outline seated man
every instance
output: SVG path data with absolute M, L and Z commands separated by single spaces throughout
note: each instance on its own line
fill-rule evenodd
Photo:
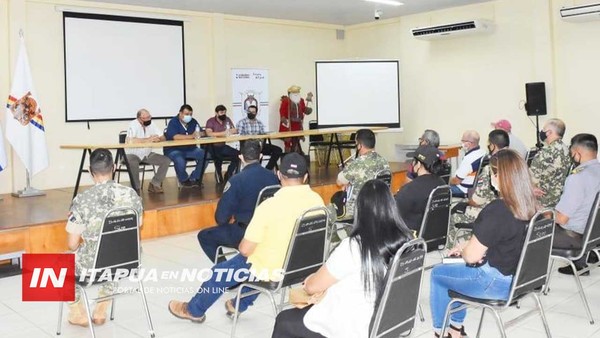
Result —
M 554 248 L 569 249 L 575 249 L 582 248 L 583 233 L 584 233 L 595 197 L 600 190 L 600 164 L 597 158 L 598 144 L 596 137 L 590 134 L 577 134 L 571 139 L 570 156 L 573 162 L 579 164 L 566 179 L 563 192 L 555 209 L 556 223 L 553 246 Z M 581 260 L 574 262 L 577 269 L 580 270 L 586 267 L 586 257 L 584 256 Z M 571 266 L 559 268 L 559 272 L 566 274 L 573 274 Z
M 164 147 L 164 154 L 173 161 L 176 174 L 179 184 L 184 187 L 200 186 L 200 177 L 203 173 L 205 164 L 204 159 L 205 154 L 203 149 L 195 145 L 184 145 L 186 146 Z M 181 106 L 178 114 L 169 121 L 165 135 L 167 140 L 190 140 L 204 136 L 204 133 L 196 120 L 192 117 L 193 111 L 192 106 L 185 104 Z M 186 159 L 196 160 L 196 167 L 188 177 L 186 170 Z
M 257 106 L 253 105 L 250 105 L 247 110 L 247 117 L 238 122 L 237 129 L 240 135 L 264 135 L 266 132 L 264 124 L 257 118 Z M 275 167 L 282 153 L 282 149 L 267 142 L 263 142 L 262 147 L 261 154 L 270 156 L 269 161 L 266 166 L 266 169 L 273 170 Z
M 559 119 L 554 118 L 548 120 L 540 132 L 540 140 L 546 144 L 537 154 L 533 159 L 530 166 L 530 170 L 534 184 L 536 187 L 536 195 L 541 205 L 546 208 L 554 208 L 560 199 L 562 190 L 570 167 L 572 163 L 569 157 L 569 150 L 562 140 L 565 133 L 566 127 L 563 121 Z
M 440 144 L 440 138 L 438 133 L 434 130 L 426 129 L 418 140 L 419 142 L 418 146 L 432 146 L 437 149 L 439 148 Z M 406 180 L 407 182 L 412 180 L 416 177 L 413 169 L 412 168 L 412 161 L 407 171 L 407 176 Z M 447 160 L 443 151 L 437 150 L 440 155 L 440 159 L 444 165 Z
M 509 121 L 505 119 L 502 119 L 496 122 L 490 124 L 495 129 L 503 130 L 508 133 L 509 137 L 509 141 L 510 145 L 509 148 L 515 151 L 525 159 L 527 154 L 528 149 L 522 141 L 516 136 L 511 132 L 512 126 Z
M 410 182 L 405 184 L 398 192 L 395 197 L 396 202 L 401 216 L 409 229 L 414 230 L 417 234 L 420 229 L 429 197 L 430 193 L 439 186 L 445 185 L 445 182 L 437 175 L 442 168 L 442 164 L 438 150 L 432 146 L 420 146 L 415 152 L 412 164 L 413 175 L 414 179 Z
M 126 148 L 125 151 L 134 182 L 132 182 L 132 187 L 136 190 L 140 191 L 139 172 L 139 167 L 141 162 L 148 164 L 157 166 L 158 168 L 148 187 L 148 192 L 153 193 L 163 193 L 162 183 L 166 176 L 171 160 L 166 156 L 153 152 L 151 148 Z M 131 122 L 128 128 L 128 142 L 133 143 L 145 143 L 160 142 L 166 140 L 163 134 L 156 126 L 156 124 L 152 124 L 152 117 L 147 109 L 141 109 L 137 112 L 136 119 Z
M 250 275 L 245 271 L 250 270 L 255 276 L 268 275 L 270 280 L 278 280 L 276 271 L 282 269 L 296 220 L 308 209 L 323 206 L 322 198 L 305 183 L 308 177 L 307 164 L 303 156 L 294 152 L 284 157 L 278 174 L 282 187 L 273 197 L 263 202 L 256 210 L 239 247 L 240 254 L 227 261 L 218 264 L 213 267 L 213 271 L 218 269 L 229 271 L 221 274 L 213 273 L 210 279 L 202 284 L 199 292 L 188 302 L 182 302 L 173 300 L 168 303 L 169 310 L 175 317 L 198 323 L 205 322 L 207 309 L 218 300 L 224 289 L 233 287 L 248 279 Z M 254 301 L 259 295 L 253 295 L 241 298 L 239 312 L 244 312 Z M 233 300 L 227 300 L 226 305 L 228 315 L 232 315 L 235 310 Z M 226 278 L 227 274 L 236 278 Z
M 378 172 L 390 168 L 387 160 L 380 155 L 375 150 L 376 139 L 374 132 L 368 129 L 361 129 L 356 132 L 356 158 L 349 160 L 342 171 L 338 174 L 337 181 L 337 185 L 345 188 L 346 192 L 351 191 L 347 197 L 345 208 L 346 212 L 344 218 L 353 218 L 354 210 L 355 201 L 361 188 L 367 181 L 375 178 Z
M 223 194 L 219 200 L 215 214 L 217 226 L 202 230 L 198 234 L 199 243 L 209 259 L 214 262 L 217 247 L 223 245 L 234 248 L 238 247 L 243 237 L 246 228 L 252 218 L 259 193 L 264 187 L 279 184 L 277 177 L 271 171 L 264 168 L 260 165 L 260 140 L 249 140 L 244 143 L 240 157 L 243 164 L 243 170 L 228 181 L 223 190 Z M 233 217 L 234 223 L 230 222 Z
M 91 153 L 89 171 L 95 183 L 93 187 L 79 194 L 73 199 L 68 218 L 66 228 L 68 235 L 68 248 L 75 251 L 75 262 L 76 276 L 80 275 L 83 270 L 92 269 L 98 244 L 98 238 L 103 226 L 103 220 L 106 213 L 115 208 L 128 207 L 132 208 L 138 212 L 140 227 L 142 223 L 143 208 L 141 199 L 133 189 L 116 183 L 112 179 L 115 168 L 111 152 L 106 149 L 96 149 Z M 70 309 L 68 319 L 70 324 L 87 327 L 89 325 L 84 304 L 80 294 L 76 292 L 75 302 L 69 305 Z M 110 303 L 109 299 L 96 304 L 92 317 L 93 324 L 102 325 L 106 320 L 106 311 Z M 98 291 L 98 297 L 111 295 L 116 285 L 115 283 L 105 283 Z
M 224 142 L 211 144 L 213 158 L 218 182 L 221 183 L 225 182 L 232 176 L 239 167 L 238 150 L 227 145 Z M 207 120 L 206 125 L 206 135 L 212 137 L 221 137 L 225 138 L 238 132 L 235 128 L 232 120 L 227 117 L 227 109 L 222 105 L 218 105 L 215 109 L 215 116 Z M 231 160 L 224 178 L 222 175 L 222 163 L 225 158 Z
M 454 225 L 461 223 L 473 223 L 483 208 L 492 201 L 498 198 L 497 193 L 493 189 L 491 185 L 490 170 L 490 166 L 488 165 L 483 167 L 477 180 L 473 194 L 466 203 L 458 203 L 452 210 L 450 231 L 451 235 L 449 238 L 453 240 L 456 229 Z M 497 129 L 490 132 L 488 136 L 488 151 L 490 155 L 494 155 L 500 150 L 509 148 L 510 140 L 508 133 L 503 130 Z M 455 243 L 447 243 L 453 247 Z
M 463 198 L 467 197 L 468 189 L 473 187 L 475 178 L 479 168 L 481 159 L 485 154 L 484 150 L 480 149 L 479 145 L 480 137 L 476 131 L 468 130 L 463 135 L 461 139 L 462 149 L 466 152 L 461 163 L 457 169 L 454 176 L 449 181 L 452 192 L 452 196 Z

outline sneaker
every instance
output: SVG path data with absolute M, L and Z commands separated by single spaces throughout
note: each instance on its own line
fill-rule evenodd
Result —
M 183 302 L 171 300 L 168 305 L 169 312 L 176 317 L 180 319 L 184 319 L 192 321 L 194 323 L 198 323 L 198 324 L 202 323 L 207 319 L 205 314 L 199 317 L 195 317 L 190 314 L 188 310 L 188 302 Z
M 111 305 L 111 300 L 105 300 L 107 301 L 102 301 L 97 303 L 92 316 L 92 320 L 95 325 L 103 325 L 106 321 L 106 316 L 108 307 Z
M 233 320 L 236 313 L 235 308 L 234 299 L 230 299 L 225 302 L 226 315 L 229 319 Z M 237 314 L 238 318 L 239 317 L 241 313 L 239 311 Z
M 558 271 L 559 273 L 567 275 L 574 275 L 573 271 L 570 265 L 568 265 L 566 266 L 558 269 Z M 587 271 L 583 273 L 579 275 L 582 276 L 589 276 L 591 272 Z M 581 267 L 576 267 L 577 271 L 579 271 L 587 267 L 588 266 L 585 266 Z
M 148 192 L 151 193 L 164 193 L 164 191 L 161 186 L 154 185 L 153 183 L 150 183 L 148 187 Z
M 69 308 L 68 321 L 71 325 L 75 325 L 84 327 L 88 327 L 89 323 L 84 304 L 81 298 L 78 302 L 69 304 Z

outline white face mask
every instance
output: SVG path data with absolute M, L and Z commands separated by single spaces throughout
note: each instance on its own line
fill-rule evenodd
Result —
M 495 175 L 491 175 L 490 179 L 492 187 L 498 192 L 500 192 L 499 184 L 497 180 Z
M 466 143 L 462 143 L 462 150 L 466 152 L 467 150 L 468 152 L 468 144 Z
M 299 103 L 301 99 L 301 95 L 298 93 L 291 93 L 289 96 L 291 101 L 297 104 Z

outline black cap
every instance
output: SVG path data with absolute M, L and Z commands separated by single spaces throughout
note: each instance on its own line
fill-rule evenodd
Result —
M 414 154 L 414 159 L 426 165 L 426 166 L 430 166 L 440 160 L 440 154 L 438 149 L 432 146 L 428 145 L 424 145 L 418 147 Z
M 297 153 L 289 153 L 283 157 L 280 169 L 281 174 L 289 178 L 299 178 L 303 177 L 307 172 L 307 164 L 305 158 L 301 155 Z

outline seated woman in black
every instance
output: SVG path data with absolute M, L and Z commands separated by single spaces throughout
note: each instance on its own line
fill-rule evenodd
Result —
M 499 192 L 500 198 L 491 202 L 481 211 L 474 223 L 473 234 L 469 241 L 462 243 L 450 250 L 449 255 L 461 255 L 466 262 L 476 266 L 461 264 L 441 264 L 434 267 L 431 273 L 430 303 L 435 336 L 438 337 L 442 328 L 445 311 L 450 301 L 448 291 L 453 290 L 467 296 L 485 299 L 507 299 L 521 253 L 527 224 L 536 212 L 537 204 L 532 183 L 526 163 L 518 153 L 508 150 L 501 150 L 490 158 L 491 184 Z M 462 324 L 466 315 L 466 309 L 453 313 L 450 317 L 450 327 L 449 334 L 451 338 L 458 338 L 466 336 Z
M 413 158 L 412 166 L 414 173 L 414 179 L 402 187 L 395 196 L 396 203 L 400 212 L 407 226 L 418 233 L 423 219 L 429 195 L 437 187 L 446 184 L 438 175 L 442 167 L 439 151 L 433 146 L 426 145 L 418 147 Z

